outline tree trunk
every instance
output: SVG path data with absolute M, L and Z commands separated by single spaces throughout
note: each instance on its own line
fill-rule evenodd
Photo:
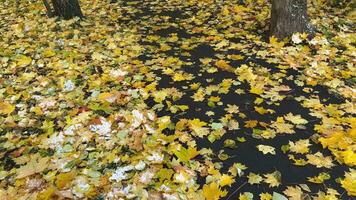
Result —
M 283 38 L 291 36 L 293 33 L 298 32 L 303 33 L 303 32 L 307 33 L 311 33 L 314 31 L 312 26 L 310 25 L 309 20 L 307 13 L 307 0 L 272 0 L 271 20 L 270 25 L 270 36 L 274 36 L 279 39 L 283 39 Z
M 53 12 L 51 7 L 47 0 L 42 0 L 44 5 L 45 5 L 47 12 L 47 16 L 49 17 L 53 17 Z
M 83 16 L 79 3 L 79 0 L 52 0 L 53 10 L 53 15 L 56 16 L 62 17 L 65 19 L 70 19 L 74 17 L 78 17 L 82 18 Z

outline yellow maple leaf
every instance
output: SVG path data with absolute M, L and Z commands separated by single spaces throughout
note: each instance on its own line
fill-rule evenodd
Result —
M 326 168 L 330 168 L 334 166 L 331 156 L 325 156 L 325 158 L 321 152 L 318 152 L 314 154 L 310 154 L 306 155 L 307 161 L 308 163 L 313 165 L 317 167 L 318 168 L 324 167 Z
M 228 193 L 225 191 L 221 191 L 217 183 L 213 182 L 208 185 L 205 184 L 203 187 L 203 195 L 206 199 L 207 200 L 217 200 L 221 198 L 219 197 L 223 197 Z
M 220 101 L 220 97 L 218 96 L 211 96 L 209 99 L 209 101 L 214 102 L 219 102 Z
M 258 196 L 260 196 L 260 200 L 271 200 L 272 199 L 272 195 L 268 193 L 262 193 Z
M 256 112 L 257 112 L 262 115 L 266 114 L 267 113 L 274 113 L 274 111 L 270 109 L 266 109 L 262 107 L 255 106 L 254 109 L 255 107 Z
M 190 87 L 192 90 L 196 90 L 200 87 L 200 83 L 192 83 L 191 85 L 190 83 Z
M 43 158 L 36 154 L 36 155 L 32 157 L 30 161 L 25 165 L 17 169 L 17 174 L 18 172 L 16 179 L 20 179 L 34 174 L 39 173 L 43 171 L 48 167 L 48 163 L 49 159 L 48 157 L 43 157 Z
M 267 154 L 269 153 L 273 155 L 274 155 L 276 154 L 275 149 L 274 147 L 266 145 L 257 145 L 258 150 L 262 152 L 264 153 L 262 154 Z
M 289 146 L 290 146 L 289 148 L 291 151 L 295 153 L 304 154 L 309 152 L 309 146 L 311 146 L 310 142 L 309 144 L 309 139 L 304 139 L 306 140 L 299 140 L 294 143 L 295 142 L 289 141 Z
M 292 113 L 288 113 L 288 114 L 284 116 L 285 119 L 296 125 L 305 124 L 306 124 L 309 122 L 300 116 L 302 115 L 293 115 Z
M 256 80 L 257 76 L 253 71 L 252 68 L 245 64 L 242 65 L 233 72 L 237 75 L 238 75 L 238 77 L 239 81 L 244 82 L 242 81 L 254 82 Z
M 234 55 L 229 55 L 228 57 L 234 60 L 240 60 L 244 59 L 244 56 L 240 55 L 232 54 Z
M 346 164 L 352 166 L 356 166 L 356 155 L 355 151 L 352 150 L 350 146 L 346 151 L 343 151 L 339 154 L 342 156 L 343 160 L 345 163 Z
M 275 48 L 282 48 L 283 47 L 285 43 L 283 42 L 278 42 L 278 39 L 276 37 L 272 36 L 273 37 L 270 37 L 269 41 L 271 45 Z
M 186 77 L 182 74 L 184 73 L 175 73 L 173 77 L 173 81 L 177 82 L 178 81 L 182 81 L 186 80 Z
M 204 90 L 200 89 L 198 89 L 198 91 L 194 93 L 195 94 L 191 97 L 195 100 L 193 101 L 203 101 L 205 96 L 205 94 Z
M 187 162 L 198 155 L 199 155 L 199 151 L 194 147 L 195 148 L 190 147 L 187 149 L 183 147 L 179 147 L 181 148 L 179 150 L 175 150 L 173 151 L 175 155 L 179 158 L 179 160 L 183 162 Z
M 165 116 L 158 118 L 157 122 L 158 124 L 158 130 L 161 131 L 168 127 L 168 126 L 171 122 L 170 116 Z
M 249 128 L 253 128 L 257 126 L 258 122 L 257 120 L 247 120 L 249 121 L 245 121 L 245 126 L 243 127 Z
M 339 146 L 339 142 L 343 141 L 344 133 L 342 132 L 334 132 L 334 133 L 330 135 L 331 136 L 324 138 L 326 137 L 321 137 L 319 138 L 319 142 L 322 144 L 323 148 L 329 147 L 330 148 L 335 148 Z
M 251 87 L 250 92 L 250 93 L 259 95 L 260 94 L 261 94 L 265 91 L 261 88 L 255 87 Z
M 98 95 L 98 99 L 103 102 L 107 102 L 112 103 L 119 97 L 119 94 L 116 92 L 111 93 L 107 92 L 103 92 L 105 93 L 101 93 Z
M 91 57 L 92 57 L 93 60 L 96 60 L 101 61 L 105 59 L 106 57 L 106 56 L 100 53 L 96 52 L 94 52 Z
M 235 181 L 232 176 L 231 176 L 224 174 L 220 177 L 220 183 L 219 181 L 220 186 L 223 186 L 221 187 L 228 185 L 230 186 L 231 184 L 235 182 Z
M 356 196 L 356 186 L 355 188 L 356 182 L 356 170 L 354 169 L 350 169 L 350 172 L 346 172 L 345 174 L 345 178 L 340 181 L 341 184 L 343 188 L 347 191 L 348 195 L 352 196 Z
M 200 128 L 207 125 L 207 123 L 203 121 L 200 121 L 200 119 L 196 118 L 192 120 L 189 120 L 189 124 L 192 129 Z
M 47 58 L 52 57 L 56 55 L 55 51 L 51 49 L 47 49 L 43 51 L 43 56 Z
M 154 97 L 154 101 L 158 103 L 162 103 L 163 99 L 164 101 L 168 95 L 169 94 L 165 91 L 158 91 L 154 93 L 153 96 Z
M 228 71 L 233 71 L 233 69 L 227 62 L 223 60 L 220 60 L 215 63 L 217 67 L 221 69 L 221 70 Z
M 263 179 L 259 174 L 257 174 L 250 172 L 248 176 L 247 175 L 248 180 L 248 183 L 252 185 L 255 184 L 260 184 Z
M 317 175 L 318 176 L 311 177 L 307 177 L 307 180 L 310 182 L 314 183 L 318 183 L 318 184 L 322 183 L 326 180 L 330 179 L 330 175 L 327 173 L 323 172 Z
M 76 174 L 75 171 L 71 170 L 73 171 L 66 173 L 60 173 L 60 174 L 56 176 L 56 180 L 55 183 L 57 187 L 61 189 L 63 188 L 74 179 Z
M 8 115 L 12 113 L 15 109 L 15 106 L 14 106 L 7 102 L 0 102 L 0 114 Z
M 24 55 L 22 55 L 20 56 L 16 59 L 17 61 L 17 65 L 20 67 L 24 67 L 30 64 L 31 64 L 32 60 L 33 59 Z
M 275 172 L 263 175 L 265 176 L 265 178 L 264 182 L 268 183 L 269 185 L 269 187 L 276 187 L 280 185 L 281 183 L 281 173 L 279 171 L 275 171 Z
M 56 191 L 56 188 L 53 186 L 49 186 L 48 188 L 44 190 L 40 193 L 38 194 L 37 199 L 40 200 L 49 200 L 54 198 L 54 195 Z
M 291 186 L 287 186 L 287 188 L 283 193 L 289 197 L 289 200 L 299 200 L 303 199 L 303 193 L 300 187 L 298 186 L 293 187 Z

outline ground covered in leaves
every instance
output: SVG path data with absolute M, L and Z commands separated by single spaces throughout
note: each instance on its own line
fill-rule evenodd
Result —
M 279 41 L 265 36 L 268 29 L 269 5 L 267 1 L 245 1 L 244 5 L 232 0 L 152 0 L 107 2 L 109 1 L 83 1 L 81 5 L 86 18 L 65 21 L 46 17 L 42 2 L 20 1 L 19 7 L 10 1 L 2 1 L 0 8 L 0 197 L 7 200 L 18 199 L 195 199 L 242 199 L 280 200 L 285 199 L 353 199 L 356 195 L 356 168 L 355 69 L 355 12 L 350 4 L 338 7 L 322 0 L 309 2 L 312 22 L 318 30 L 313 39 L 304 34 L 294 34 L 291 40 Z

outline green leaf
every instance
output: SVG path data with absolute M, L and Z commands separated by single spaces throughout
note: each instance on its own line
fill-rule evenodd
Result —
M 160 170 L 156 175 L 159 179 L 161 183 L 164 180 L 170 180 L 172 176 L 174 173 L 175 172 L 171 169 L 164 169 L 164 168 Z
M 216 122 L 212 123 L 210 126 L 213 128 L 211 129 L 218 130 L 223 128 L 223 124 L 221 123 L 214 123 Z
M 279 193 L 275 192 L 273 192 L 273 195 L 272 200 L 288 200 L 288 198 L 287 198 L 283 195 Z

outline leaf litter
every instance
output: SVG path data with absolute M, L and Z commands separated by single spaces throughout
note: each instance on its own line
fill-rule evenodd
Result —
M 311 40 L 304 34 L 294 34 L 290 41 L 279 41 L 272 37 L 267 43 L 263 36 L 268 27 L 269 4 L 265 1 L 248 1 L 240 5 L 233 1 L 210 0 L 204 1 L 147 1 L 94 2 L 80 1 L 86 18 L 65 21 L 47 18 L 41 2 L 20 2 L 18 9 L 10 0 L 1 4 L 0 41 L 1 70 L 0 79 L 0 196 L 5 199 L 23 198 L 28 199 L 134 199 L 241 199 L 344 199 L 355 195 L 356 175 L 356 139 L 354 99 L 355 95 L 354 86 L 355 34 L 352 27 L 355 14 L 350 5 L 340 8 L 331 6 L 328 1 L 312 1 L 309 9 L 312 21 L 320 31 Z

